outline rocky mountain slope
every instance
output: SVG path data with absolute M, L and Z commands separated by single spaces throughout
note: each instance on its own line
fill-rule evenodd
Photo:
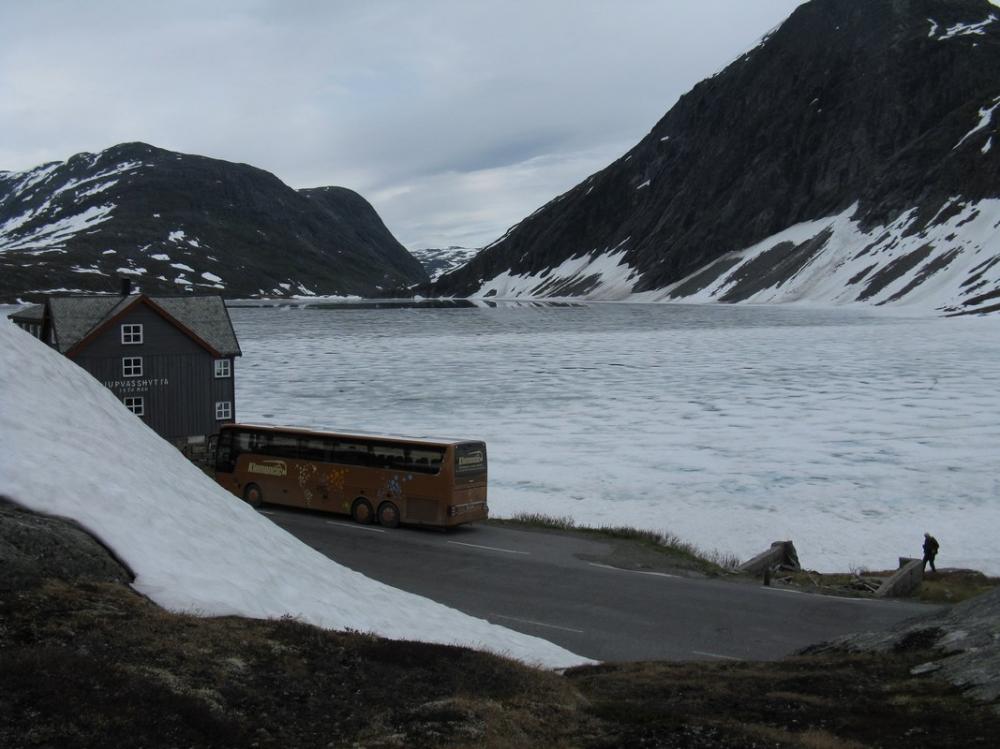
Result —
M 211 289 L 230 297 L 326 294 L 374 295 L 385 289 L 429 280 L 421 265 L 393 237 L 373 209 L 360 195 L 339 186 L 295 191 L 268 172 L 246 165 L 168 151 L 140 143 L 127 143 L 94 154 L 84 153 L 21 173 L 0 172 L 0 299 L 29 298 L 53 290 L 101 292 L 118 289 L 117 276 L 128 275 L 144 292 L 167 293 Z
M 536 211 L 464 267 L 443 277 L 428 290 L 437 295 L 518 297 L 577 296 L 606 299 L 784 302 L 788 301 L 910 303 L 946 310 L 984 310 L 1000 306 L 1000 51 L 1000 9 L 986 0 L 813 0 L 804 4 L 757 46 L 683 96 L 642 141 L 620 159 Z

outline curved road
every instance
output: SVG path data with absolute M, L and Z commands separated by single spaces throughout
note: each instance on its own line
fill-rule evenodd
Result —
M 909 602 L 831 597 L 721 580 L 682 577 L 656 572 L 624 570 L 579 558 L 597 559 L 610 553 L 610 544 L 568 534 L 482 525 L 463 526 L 448 532 L 357 525 L 344 518 L 269 507 L 262 512 L 277 524 L 336 562 L 387 584 L 423 596 L 500 625 L 552 641 L 576 653 L 599 660 L 769 660 L 783 657 L 802 647 L 847 633 L 885 628 L 904 619 L 934 611 L 936 607 Z

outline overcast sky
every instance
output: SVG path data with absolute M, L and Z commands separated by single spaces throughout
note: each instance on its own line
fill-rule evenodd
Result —
M 338 184 L 358 191 L 372 202 L 394 234 L 409 248 L 487 244 L 539 206 L 614 160 L 644 136 L 680 95 L 746 50 L 797 7 L 798 0 L 409 0 L 329 1 L 97 0 L 0 0 L 0 169 L 19 170 L 126 141 L 141 140 L 164 148 L 249 163 L 272 172 L 294 188 Z

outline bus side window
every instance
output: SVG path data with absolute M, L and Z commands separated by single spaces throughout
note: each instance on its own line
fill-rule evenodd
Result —
M 365 443 L 343 440 L 331 444 L 331 461 L 337 463 L 349 465 L 354 465 L 365 466 L 370 464 L 370 459 L 368 445 Z
M 407 467 L 406 462 L 406 452 L 404 448 L 395 446 L 380 444 L 372 444 L 372 450 L 373 464 L 378 467 L 397 469 L 404 469 Z
M 234 435 L 233 442 L 234 460 L 242 453 L 251 451 L 251 434 L 247 432 L 239 432 Z
M 266 433 L 250 433 L 246 435 L 248 439 L 247 450 L 249 452 L 266 455 L 270 454 L 270 435 Z
M 301 438 L 299 442 L 298 450 L 299 458 L 303 460 L 326 462 L 330 461 L 330 450 L 326 440 L 315 438 Z
M 221 472 L 230 473 L 234 470 L 236 456 L 234 455 L 233 442 L 233 432 L 230 430 L 223 430 L 218 437 L 216 448 L 216 471 Z
M 293 435 L 276 434 L 272 434 L 269 448 L 269 454 L 278 457 L 289 459 L 297 459 L 299 456 L 299 439 Z
M 439 473 L 443 455 L 443 450 L 432 448 L 419 448 L 413 447 L 408 450 L 408 463 L 410 470 L 422 473 L 435 474 Z

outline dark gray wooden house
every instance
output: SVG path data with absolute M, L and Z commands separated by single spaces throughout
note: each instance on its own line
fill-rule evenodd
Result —
M 220 296 L 151 297 L 142 293 L 122 296 L 52 296 L 45 303 L 9 315 L 11 320 L 80 365 L 120 398 L 126 407 L 162 436 L 179 447 L 201 443 L 218 432 L 221 425 L 235 420 L 235 396 L 234 361 L 241 353 L 227 310 Z

